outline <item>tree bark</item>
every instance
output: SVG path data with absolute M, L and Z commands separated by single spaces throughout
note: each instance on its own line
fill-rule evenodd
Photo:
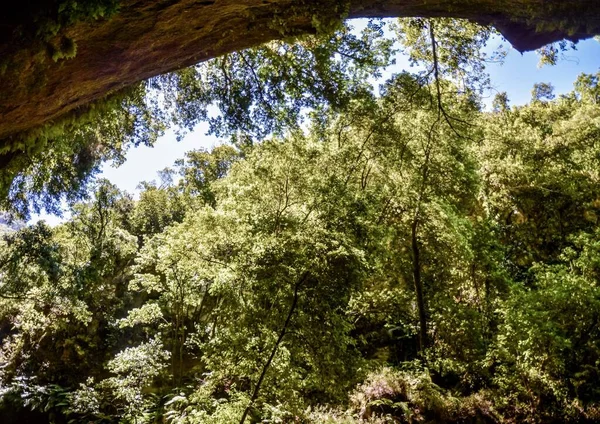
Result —
M 32 20 L 36 10 L 57 7 L 58 2 L 42 0 L 25 0 L 12 3 L 0 18 L 0 149 L 11 150 L 11 138 L 45 124 L 71 115 L 92 102 L 147 78 L 188 66 L 232 51 L 250 47 L 278 38 L 315 31 L 314 22 L 341 18 L 414 16 L 466 18 L 483 24 L 493 24 L 519 50 L 530 50 L 563 38 L 578 40 L 600 33 L 600 4 L 595 0 L 564 1 L 560 0 L 440 0 L 433 2 L 418 0 L 324 0 L 122 0 L 119 12 L 107 19 L 75 23 L 62 29 L 52 42 L 69 39 L 77 44 L 77 52 L 75 58 L 53 61 L 45 51 L 44 45 L 32 35 L 36 27 Z

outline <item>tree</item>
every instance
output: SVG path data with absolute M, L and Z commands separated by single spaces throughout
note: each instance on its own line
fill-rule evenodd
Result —
M 153 91 L 145 100 L 173 108 L 144 122 L 165 122 L 173 117 L 193 125 L 211 97 L 202 98 L 205 88 L 217 94 L 224 115 L 213 121 L 214 130 L 232 134 L 232 144 L 194 152 L 159 173 L 158 181 L 142 183 L 138 201 L 102 179 L 96 183 L 93 200 L 74 204 L 70 221 L 54 228 L 39 224 L 6 234 L 0 243 L 0 418 L 28 408 L 45 414 L 46 421 L 222 423 L 227 422 L 351 422 L 380 420 L 438 422 L 589 422 L 598 420 L 598 292 L 598 111 L 596 75 L 580 75 L 572 93 L 509 109 L 507 96 L 500 96 L 497 111 L 483 112 L 476 88 L 486 80 L 481 49 L 490 30 L 450 21 L 402 20 L 404 43 L 423 72 L 394 74 L 377 92 L 363 80 L 387 64 L 394 46 L 380 37 L 381 24 L 373 21 L 360 36 L 340 27 L 334 34 L 303 38 L 298 46 L 276 43 L 155 81 L 152 90 L 166 83 L 166 98 Z M 298 89 L 279 78 L 286 73 L 296 75 Z M 303 99 L 313 89 L 320 97 Z M 241 104 L 237 111 L 229 96 Z
M 594 279 L 598 276 L 596 257 L 598 251 L 597 230 L 591 234 L 582 233 L 573 237 L 574 248 L 566 248 L 560 258 L 560 262 L 554 265 L 537 265 L 532 268 L 535 290 L 528 290 L 523 287 L 516 287 L 502 308 L 503 322 L 500 328 L 492 355 L 501 365 L 495 381 L 503 392 L 509 392 L 507 399 L 514 399 L 515 403 L 503 407 L 514 409 L 517 416 L 526 414 L 525 408 L 545 404 L 540 418 L 545 421 L 560 420 L 580 415 L 595 419 L 593 408 L 587 408 L 599 398 L 595 383 L 600 372 L 597 361 L 600 354 L 598 327 L 600 294 Z
M 553 93 L 554 88 L 551 84 L 545 83 L 539 83 L 534 85 L 532 92 L 532 100 L 536 101 L 551 100 L 555 98 L 555 96 Z
M 42 222 L 31 228 L 25 228 L 8 238 L 3 253 L 6 257 L 1 270 L 2 287 L 7 289 L 2 316 L 3 325 L 9 328 L 1 353 L 4 367 L 0 378 L 7 395 L 4 400 L 10 404 L 11 397 L 21 397 L 34 408 L 59 413 L 66 408 L 65 397 L 70 388 L 84 382 L 87 376 L 92 377 L 103 374 L 103 363 L 116 343 L 117 336 L 111 329 L 111 322 L 126 302 L 123 295 L 127 277 L 126 266 L 133 258 L 137 246 L 135 238 L 119 227 L 119 217 L 128 201 L 116 189 L 105 182 L 99 185 L 95 201 L 87 205 L 78 205 L 74 211 L 74 218 L 67 224 L 52 230 Z
M 552 262 L 568 244 L 569 235 L 581 230 L 590 231 L 595 225 L 595 213 L 596 185 L 592 170 L 597 166 L 595 154 L 597 147 L 597 106 L 585 96 L 580 101 L 575 93 L 547 102 L 534 101 L 526 106 L 514 108 L 507 114 L 483 116 L 484 141 L 479 153 L 483 168 L 484 196 L 491 213 L 501 225 L 503 238 L 510 247 L 509 258 L 515 272 L 524 271 L 535 262 Z M 519 239 L 519 244 L 510 241 Z
M 179 160 L 176 164 L 179 169 L 179 173 L 182 179 L 179 185 L 180 189 L 188 199 L 200 199 L 203 204 L 216 208 L 216 199 L 212 184 L 220 179 L 225 177 L 233 164 L 241 157 L 241 153 L 231 146 L 223 145 L 214 148 L 209 152 L 202 150 L 196 150 L 187 153 L 185 159 Z

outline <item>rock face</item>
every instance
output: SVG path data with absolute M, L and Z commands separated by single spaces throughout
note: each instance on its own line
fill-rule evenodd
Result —
M 412 0 L 351 0 L 347 1 L 315 0 L 122 0 L 118 12 L 109 18 L 78 22 L 64 27 L 51 41 L 56 44 L 75 42 L 77 52 L 73 58 L 53 60 L 31 37 L 23 37 L 22 28 L 32 27 L 30 9 L 60 2 L 41 0 L 24 0 L 13 3 L 0 21 L 0 150 L 6 150 L 13 136 L 58 119 L 85 107 L 91 102 L 146 78 L 194 64 L 228 52 L 253 46 L 279 37 L 315 31 L 315 23 L 339 18 L 412 16 L 465 18 L 485 24 L 493 24 L 519 50 L 530 50 L 563 38 L 577 40 L 600 33 L 600 2 L 593 0 L 566 1 L 562 0 L 440 0 L 434 1 Z

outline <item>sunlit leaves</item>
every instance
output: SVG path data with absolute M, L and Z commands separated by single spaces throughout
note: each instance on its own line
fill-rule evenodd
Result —
M 413 18 L 409 19 L 400 19 L 396 30 L 399 39 L 402 43 L 413 64 L 425 66 L 426 70 L 420 73 L 432 77 L 433 70 L 431 66 L 434 61 L 431 35 L 433 31 L 436 45 L 437 63 L 440 73 L 453 80 L 462 91 L 471 90 L 480 91 L 487 88 L 490 83 L 489 78 L 485 71 L 486 62 L 502 60 L 505 53 L 501 47 L 491 54 L 487 52 L 485 48 L 489 40 L 495 33 L 493 29 L 475 24 L 465 20 Z
M 385 38 L 382 29 L 384 24 L 373 22 L 357 37 L 347 25 L 337 32 L 304 37 L 292 43 L 273 41 L 261 47 L 233 53 L 173 74 L 157 78 L 154 83 L 159 89 L 164 91 L 167 104 L 173 107 L 175 122 L 182 127 L 190 129 L 201 120 L 208 119 L 213 134 L 224 136 L 241 133 L 258 140 L 271 133 L 281 134 L 290 128 L 296 128 L 301 122 L 306 110 L 334 109 L 339 111 L 352 99 L 368 96 L 373 87 L 365 81 L 374 76 L 391 63 L 392 41 Z M 221 112 L 216 115 L 208 112 L 212 104 Z

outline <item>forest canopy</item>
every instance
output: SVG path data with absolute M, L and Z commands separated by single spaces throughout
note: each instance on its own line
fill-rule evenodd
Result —
M 52 129 L 29 140 L 28 153 L 1 169 L 2 207 L 18 217 L 40 210 L 58 211 L 65 193 L 70 204 L 71 219 L 53 228 L 42 222 L 4 233 L 0 242 L 0 417 L 6 422 L 241 423 L 583 423 L 600 421 L 600 286 L 600 180 L 600 74 L 579 75 L 571 93 L 555 96 L 550 83 L 535 84 L 529 104 L 511 107 L 506 93 L 497 94 L 491 111 L 484 108 L 481 95 L 491 82 L 485 71 L 486 61 L 502 59 L 485 48 L 494 30 L 459 20 L 414 18 L 395 22 L 371 21 L 359 34 L 346 24 L 319 33 L 238 52 L 144 82 L 89 115 L 85 122 Z M 122 160 L 129 145 L 152 144 L 166 128 L 176 124 L 181 135 L 207 120 L 212 133 L 231 140 L 209 151 L 197 149 L 160 173 L 159 181 L 142 183 L 138 199 L 96 176 L 102 160 Z M 382 79 L 399 48 L 407 53 L 415 67 Z M 546 48 L 546 61 L 555 61 L 565 44 Z

